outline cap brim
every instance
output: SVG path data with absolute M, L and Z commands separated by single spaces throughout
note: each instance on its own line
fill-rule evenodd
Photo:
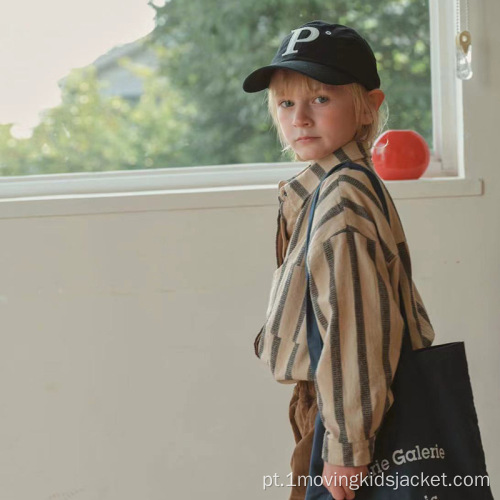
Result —
M 312 62 L 294 60 L 290 60 L 266 66 L 258 69 L 251 73 L 244 81 L 243 86 L 243 90 L 248 93 L 258 92 L 268 88 L 274 71 L 278 69 L 287 69 L 295 71 L 326 84 L 337 85 L 349 84 L 357 80 L 354 77 L 336 69 Z

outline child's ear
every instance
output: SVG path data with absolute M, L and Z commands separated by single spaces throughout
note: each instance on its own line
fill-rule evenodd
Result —
M 373 110 L 378 111 L 385 98 L 384 92 L 380 89 L 375 89 L 367 92 L 368 100 L 370 104 L 370 108 Z M 373 119 L 372 117 L 372 113 L 369 109 L 365 109 L 362 115 L 362 124 L 367 125 L 371 124 Z

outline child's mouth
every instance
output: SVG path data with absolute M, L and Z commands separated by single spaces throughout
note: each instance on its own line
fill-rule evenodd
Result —
M 295 141 L 298 142 L 308 142 L 317 139 L 317 137 L 307 136 L 302 136 L 304 137 L 300 137 Z

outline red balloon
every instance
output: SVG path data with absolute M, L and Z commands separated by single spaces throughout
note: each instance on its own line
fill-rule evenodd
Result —
M 418 133 L 412 130 L 388 130 L 377 138 L 372 149 L 372 158 L 374 167 L 379 176 L 385 180 L 401 180 L 416 179 L 420 178 L 427 168 L 430 160 L 430 153 L 429 148 L 424 138 Z

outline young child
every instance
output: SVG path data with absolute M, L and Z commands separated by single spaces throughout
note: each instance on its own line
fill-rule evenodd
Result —
M 312 373 L 307 344 L 306 298 L 305 242 L 312 194 L 323 178 L 333 167 L 346 160 L 373 171 L 370 150 L 379 131 L 379 110 L 384 98 L 373 52 L 368 44 L 355 30 L 342 25 L 313 21 L 293 30 L 283 41 L 271 64 L 254 71 L 245 79 L 243 87 L 247 93 L 268 89 L 268 105 L 282 144 L 294 152 L 296 159 L 309 162 L 307 167 L 290 179 L 279 183 L 279 207 L 276 249 L 278 267 L 274 273 L 265 323 L 254 343 L 255 354 L 270 367 L 275 379 L 280 383 L 295 384 L 289 411 L 296 446 L 291 459 L 293 484 L 289 500 L 304 500 L 307 487 L 298 478 L 309 474 L 315 419 L 318 409 L 325 428 L 322 452 L 324 485 L 336 500 L 353 499 L 355 495 L 348 482 L 328 487 L 326 481 L 338 474 L 351 478 L 365 475 L 372 460 L 376 435 L 386 413 L 394 401 L 391 385 L 397 367 L 405 324 L 400 307 L 405 309 L 413 350 L 431 345 L 435 335 L 417 288 L 413 282 L 410 255 L 399 216 L 387 188 L 382 187 L 390 213 L 388 222 L 367 173 L 347 166 L 333 173 L 322 183 L 313 220 L 307 259 L 310 276 L 310 294 L 323 345 L 316 372 Z M 403 305 L 397 293 L 400 285 Z

